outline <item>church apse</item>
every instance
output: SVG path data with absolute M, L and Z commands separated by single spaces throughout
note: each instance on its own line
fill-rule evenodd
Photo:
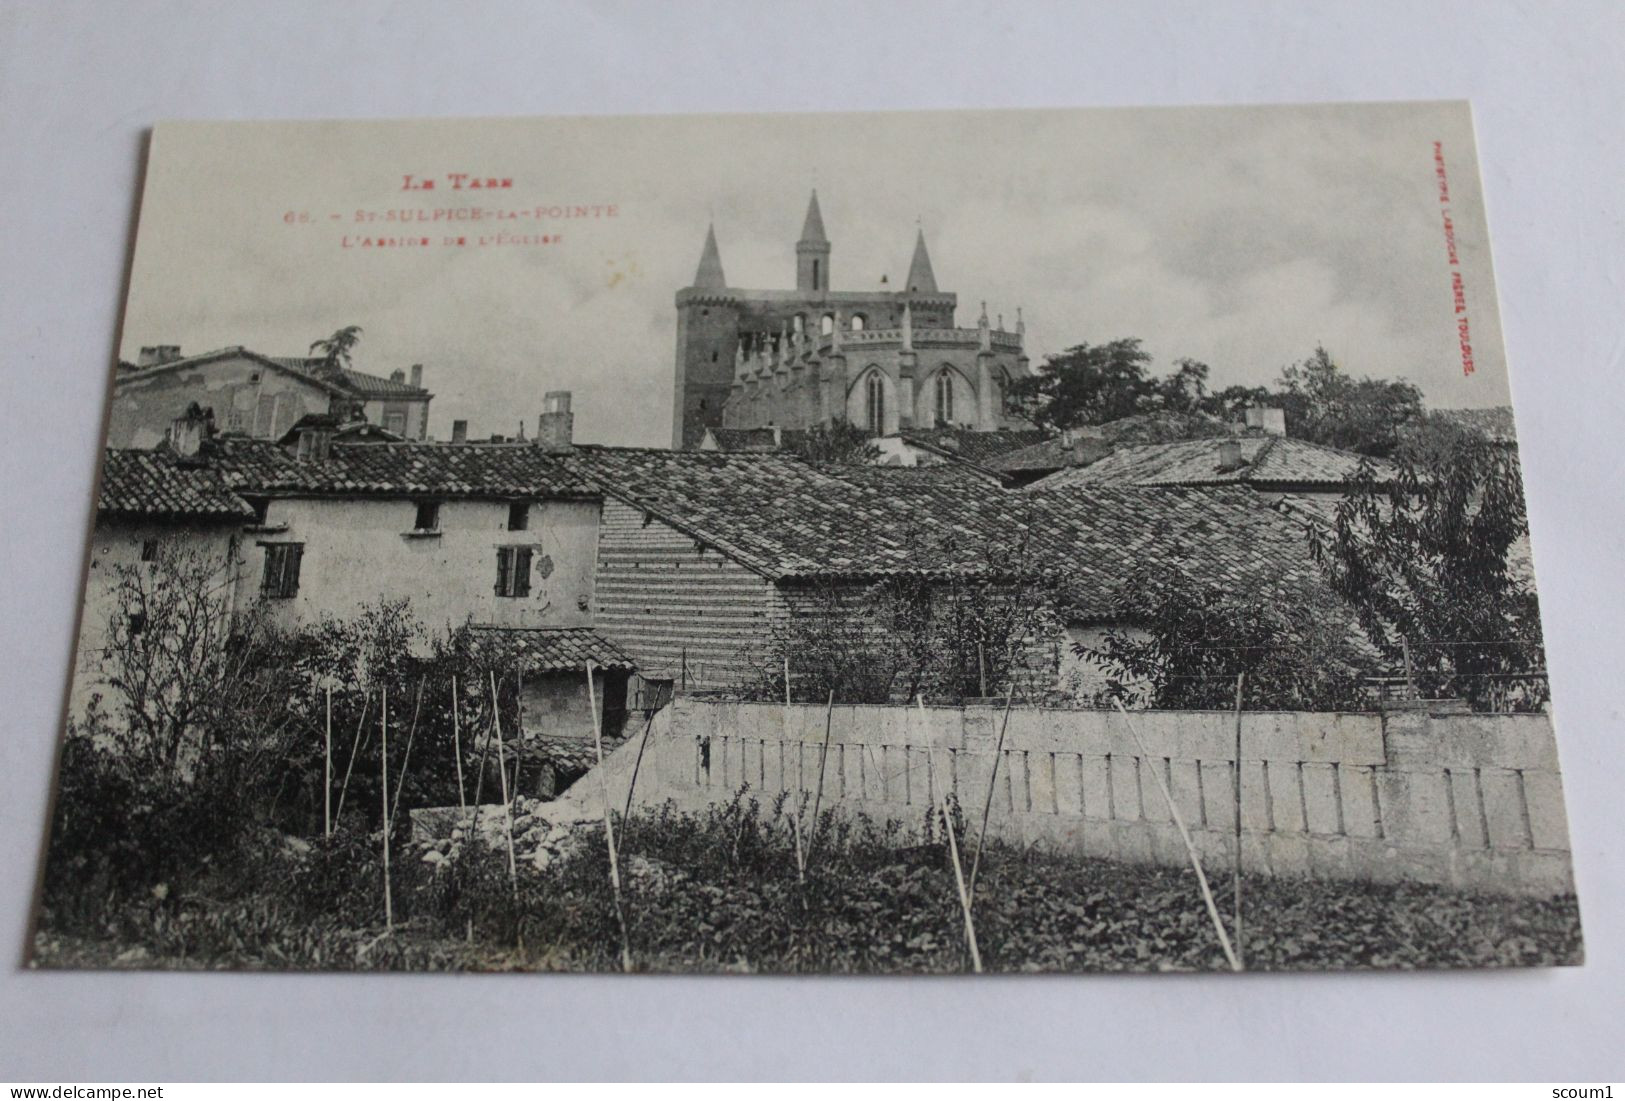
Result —
M 796 248 L 796 290 L 753 290 L 727 286 L 713 227 L 707 234 L 694 284 L 677 292 L 677 339 L 673 447 L 696 448 L 707 428 L 810 427 L 843 418 L 878 435 L 944 423 L 988 431 L 1023 424 L 1006 412 L 1003 392 L 1008 382 L 1028 374 L 1020 312 L 1013 331 L 989 324 L 985 303 L 974 329 L 956 325 L 957 294 L 938 290 L 923 232 L 918 230 L 907 276 L 900 286 L 867 291 L 829 290 L 831 248 L 814 191 Z

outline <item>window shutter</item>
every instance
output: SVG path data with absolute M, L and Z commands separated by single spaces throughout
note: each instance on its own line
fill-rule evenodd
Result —
M 508 596 L 511 567 L 512 548 L 504 548 L 497 549 L 497 578 L 495 588 L 496 596 Z
M 266 545 L 261 591 L 265 595 L 273 595 L 277 593 L 281 570 L 279 547 L 272 545 Z
M 287 556 L 285 564 L 285 578 L 283 595 L 290 597 L 295 595 L 298 590 L 303 548 L 303 544 L 292 544 L 287 549 Z
M 528 547 L 515 548 L 514 555 L 514 578 L 513 591 L 514 595 L 519 597 L 528 596 L 530 591 L 530 580 L 532 549 Z

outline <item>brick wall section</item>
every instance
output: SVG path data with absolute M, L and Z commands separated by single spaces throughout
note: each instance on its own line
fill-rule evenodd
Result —
M 1319 878 L 1433 883 L 1489 892 L 1541 895 L 1573 891 L 1569 843 L 1552 723 L 1543 715 L 1254 713 L 1244 715 L 1241 763 L 1243 864 L 1254 871 Z M 1183 866 L 1188 859 L 1156 782 L 1161 774 L 1208 868 L 1229 868 L 1234 846 L 1234 715 L 1223 712 L 1136 712 L 1133 720 L 1147 746 L 1143 751 L 1115 712 L 1019 708 L 1013 711 L 995 781 L 990 837 L 1127 861 Z M 941 781 L 951 784 L 969 820 L 978 820 L 989 785 L 1000 714 L 998 707 L 928 708 L 925 720 L 908 706 L 842 706 L 834 709 L 823 804 L 918 827 Z M 730 798 L 744 784 L 759 792 L 811 790 L 818 774 L 825 727 L 824 707 L 722 703 L 681 698 L 661 714 L 637 779 L 638 802 L 654 806 L 668 799 L 693 808 Z M 631 762 L 620 753 L 605 762 L 616 804 L 624 798 Z
M 702 550 L 691 537 L 615 498 L 605 499 L 600 526 L 595 587 L 595 628 L 630 652 L 644 677 L 679 679 L 686 649 L 690 690 L 723 688 L 753 680 L 751 656 L 767 653 L 773 622 L 785 614 L 785 606 L 772 583 L 714 550 Z

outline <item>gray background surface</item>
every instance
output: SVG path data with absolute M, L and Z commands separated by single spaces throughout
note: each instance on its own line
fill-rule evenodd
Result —
M 1620 451 L 1625 149 L 1617 116 L 1625 87 L 1625 25 L 1613 4 L 1221 4 L 573 5 L 283 2 L 271 4 L 9 2 L 0 6 L 0 411 L 0 555 L 0 699 L 0 1079 L 744 1077 L 1241 1078 L 1598 1080 L 1619 1074 L 1618 1038 L 1625 1015 L 1619 801 L 1625 782 L 1618 625 L 1625 620 L 1625 466 Z M 1473 100 L 1525 471 L 1590 962 L 1579 970 L 1497 974 L 793 980 L 582 977 L 35 974 L 20 970 L 49 792 L 104 399 L 129 253 L 144 127 L 162 117 L 363 117 L 1219 103 L 1467 97 Z

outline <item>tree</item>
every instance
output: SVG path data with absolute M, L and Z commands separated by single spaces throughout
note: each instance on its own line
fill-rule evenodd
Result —
M 870 464 L 880 457 L 880 451 L 866 431 L 841 418 L 826 426 L 820 424 L 805 430 L 790 449 L 809 461 L 859 465 Z
M 1062 353 L 1048 356 L 1036 374 L 1011 382 L 1007 392 L 1009 399 L 1038 427 L 1060 429 L 1082 425 L 1100 424 L 1139 412 L 1151 406 L 1159 388 L 1146 370 L 1152 358 L 1137 338 L 1125 338 L 1098 345 L 1080 344 Z
M 1352 623 L 1326 600 L 1281 600 L 1278 595 L 1199 583 L 1177 565 L 1170 570 L 1141 569 L 1122 592 L 1121 606 L 1132 611 L 1131 624 L 1109 630 L 1100 645 L 1073 644 L 1075 655 L 1105 671 L 1109 679 L 1096 704 L 1117 700 L 1163 709 L 1227 709 L 1234 706 L 1237 676 L 1245 673 L 1244 705 L 1257 709 L 1336 710 L 1358 706 L 1362 678 L 1371 664 L 1354 643 Z
M 231 609 L 229 563 L 222 558 L 160 542 L 152 562 L 114 567 L 113 599 L 100 670 L 112 693 L 97 704 L 112 711 L 102 732 L 116 745 L 131 769 L 156 777 L 180 778 L 194 773 L 200 765 L 241 757 L 251 763 L 274 751 L 288 728 L 283 700 L 288 687 L 286 675 L 266 656 L 276 645 L 275 635 L 257 609 L 234 615 Z
M 360 326 L 350 325 L 337 330 L 328 337 L 312 342 L 308 351 L 320 354 L 321 359 L 319 369 L 325 373 L 334 373 L 351 367 L 351 353 L 359 342 L 363 331 Z
M 1407 381 L 1366 378 L 1354 379 L 1341 370 L 1325 348 L 1319 345 L 1308 359 L 1284 368 L 1272 400 L 1284 407 L 1291 436 L 1375 457 L 1388 457 L 1398 450 L 1406 426 L 1423 415 L 1421 390 Z
M 1207 395 L 1200 402 L 1201 411 L 1230 422 L 1239 421 L 1248 407 L 1256 405 L 1269 405 L 1277 399 L 1267 387 L 1232 385 Z
M 1053 678 L 1053 667 L 1035 668 L 1035 661 L 1047 661 L 1032 644 L 1058 633 L 1054 579 L 1035 564 L 1024 536 L 1010 544 L 969 546 L 959 534 L 937 537 L 918 530 L 908 537 L 924 562 L 985 562 L 988 568 L 923 569 L 870 582 L 820 578 L 789 590 L 790 615 L 774 623 L 768 647 L 751 655 L 757 673 L 746 693 L 765 700 L 784 700 L 784 659 L 789 658 L 792 700 L 823 703 L 833 691 L 838 702 L 883 703 L 924 695 L 935 700 L 958 700 L 1026 691 Z
M 1162 408 L 1169 411 L 1186 414 L 1202 411 L 1207 398 L 1207 380 L 1211 371 L 1206 364 L 1189 358 L 1181 358 L 1175 361 L 1176 370 L 1157 383 L 1156 390 Z
M 1336 592 L 1352 606 L 1364 633 L 1393 669 L 1405 669 L 1423 696 L 1464 698 L 1482 710 L 1533 710 L 1548 699 L 1538 602 L 1530 574 L 1516 564 L 1517 549 L 1528 533 L 1522 482 L 1514 457 L 1470 433 L 1425 467 L 1401 460 L 1397 479 L 1379 488 L 1367 467 L 1354 491 L 1340 503 L 1331 531 L 1314 529 L 1310 548 Z

